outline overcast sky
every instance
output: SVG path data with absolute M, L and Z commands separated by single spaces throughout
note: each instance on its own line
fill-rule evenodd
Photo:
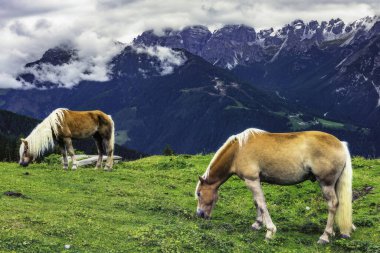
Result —
M 159 30 L 166 27 L 181 28 L 187 25 L 198 24 L 206 25 L 212 30 L 216 29 L 225 24 L 246 24 L 252 26 L 256 29 L 274 27 L 280 27 L 298 18 L 305 21 L 316 20 L 320 21 L 338 17 L 349 23 L 365 16 L 372 16 L 380 13 L 380 0 L 323 0 L 319 1 L 291 0 L 260 0 L 256 1 L 240 0 L 223 0 L 219 1 L 203 0 L 166 0 L 162 1 L 152 0 L 11 0 L 0 0 L 0 88 L 15 87 L 21 85 L 13 80 L 25 63 L 36 60 L 49 48 L 67 42 L 71 42 L 79 48 L 83 56 L 91 57 L 98 62 L 106 61 L 115 54 L 115 50 L 109 50 L 115 40 L 127 43 L 143 31 L 149 29 Z

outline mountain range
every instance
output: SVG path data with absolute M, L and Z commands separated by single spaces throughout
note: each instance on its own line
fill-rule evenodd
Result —
M 230 70 L 242 79 L 261 89 L 269 90 L 276 93 L 281 97 L 301 105 L 316 113 L 340 120 L 346 121 L 365 126 L 374 126 L 380 117 L 380 20 L 378 16 L 361 18 L 350 24 L 345 24 L 341 19 L 333 19 L 328 22 L 322 22 L 312 21 L 306 24 L 301 20 L 296 20 L 277 30 L 271 28 L 258 31 L 251 27 L 243 25 L 228 25 L 211 33 L 205 26 L 191 26 L 179 31 L 169 29 L 165 30 L 163 35 L 156 35 L 152 30 L 144 32 L 133 41 L 135 45 L 153 46 L 158 45 L 173 48 L 182 48 L 203 58 L 214 65 Z
M 77 49 L 62 45 L 48 50 L 39 60 L 26 64 L 25 71 L 18 76 L 18 80 L 37 88 L 20 90 L 9 89 L 0 91 L 0 108 L 42 119 L 58 106 L 78 110 L 101 109 L 112 115 L 116 123 L 118 144 L 150 154 L 160 153 L 168 143 L 177 153 L 194 153 L 214 151 L 229 136 L 250 127 L 274 131 L 324 130 L 350 142 L 353 153 L 369 156 L 380 155 L 380 75 L 380 22 L 377 16 L 364 18 L 347 25 L 340 19 L 320 23 L 316 21 L 305 23 L 301 20 L 296 20 L 280 29 L 264 29 L 259 31 L 244 25 L 227 25 L 213 32 L 203 26 L 190 26 L 180 30 L 167 29 L 159 36 L 153 31 L 146 31 L 136 38 L 131 45 L 125 46 L 108 64 L 110 71 L 109 80 L 103 82 L 84 80 L 69 90 L 58 83 L 40 77 L 40 73 L 62 66 L 67 66 L 80 60 Z

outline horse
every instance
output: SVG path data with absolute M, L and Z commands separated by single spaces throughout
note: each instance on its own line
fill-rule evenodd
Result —
M 68 168 L 67 152 L 71 157 L 72 161 L 72 170 L 77 170 L 77 163 L 74 150 L 72 143 L 72 139 L 81 139 L 93 137 L 96 143 L 97 149 L 99 156 L 96 164 L 96 168 L 102 168 L 103 154 L 105 151 L 108 156 L 104 170 L 112 170 L 113 163 L 114 141 L 114 123 L 111 116 L 99 110 L 89 111 L 72 111 L 65 108 L 59 108 L 55 110 L 33 129 L 28 137 L 21 139 L 20 151 L 20 159 L 19 164 L 25 167 L 31 162 L 42 155 L 47 151 L 53 148 L 57 142 L 63 157 L 63 167 L 66 171 Z
M 281 185 L 293 185 L 309 180 L 318 181 L 324 196 L 328 204 L 328 217 L 325 229 L 317 243 L 324 244 L 329 242 L 329 237 L 334 235 L 333 226 L 335 218 L 343 238 L 349 238 L 352 231 L 356 229 L 352 222 L 352 168 L 350 154 L 347 143 L 339 141 L 335 136 L 320 131 L 311 131 L 287 133 L 271 133 L 258 129 L 250 128 L 236 135 L 231 136 L 214 155 L 203 176 L 199 176 L 199 180 L 197 184 L 195 193 L 198 200 L 197 209 L 197 215 L 208 220 L 218 198 L 218 188 L 233 175 L 237 175 L 240 179 L 244 180 L 247 187 L 252 191 L 257 213 L 257 217 L 251 228 L 258 231 L 263 225 L 267 228 L 265 240 L 272 239 L 277 230 L 269 214 L 260 182 Z

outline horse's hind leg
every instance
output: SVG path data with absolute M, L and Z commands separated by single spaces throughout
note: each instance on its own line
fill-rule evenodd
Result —
M 72 160 L 72 170 L 76 170 L 77 168 L 77 163 L 75 155 L 75 153 L 74 149 L 72 145 L 72 141 L 71 138 L 64 138 L 64 142 L 67 149 L 69 155 L 71 156 Z
M 260 213 L 262 217 L 262 223 L 266 226 L 267 230 L 267 232 L 265 238 L 267 239 L 271 239 L 277 231 L 276 227 L 273 223 L 266 205 L 265 198 L 260 184 L 260 180 L 258 179 L 254 180 L 250 180 L 246 179 L 245 181 L 248 187 L 253 193 L 254 199 L 256 203 Z
M 329 241 L 329 236 L 333 236 L 334 234 L 333 227 L 334 221 L 334 217 L 337 209 L 338 203 L 338 202 L 335 190 L 335 186 L 333 185 L 326 186 L 321 184 L 321 188 L 324 196 L 327 201 L 328 205 L 328 211 L 329 211 L 327 223 L 324 232 L 321 236 L 318 241 L 318 243 L 322 244 L 330 242 Z
M 107 170 L 112 170 L 113 162 L 114 145 L 113 144 L 109 139 L 105 138 L 104 137 L 103 141 L 105 148 L 106 146 L 107 159 L 106 164 L 104 169 Z
M 94 137 L 97 148 L 98 154 L 98 159 L 96 165 L 96 169 L 98 169 L 102 167 L 103 155 L 104 150 L 103 145 L 102 139 L 100 135 L 99 134 L 95 134 Z

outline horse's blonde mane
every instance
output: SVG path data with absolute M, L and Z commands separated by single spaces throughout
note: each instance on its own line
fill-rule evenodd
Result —
M 260 134 L 267 132 L 266 131 L 254 128 L 249 128 L 238 134 L 230 136 L 227 140 L 217 151 L 213 157 L 208 167 L 202 177 L 203 177 L 206 181 L 209 176 L 212 165 L 214 164 L 216 160 L 218 160 L 220 156 L 224 151 L 229 146 L 237 141 L 239 143 L 239 147 L 241 147 L 245 144 L 246 144 L 250 137 L 253 136 Z
M 202 177 L 205 180 L 207 180 L 209 176 L 211 168 L 213 165 L 220 157 L 229 146 L 236 142 L 240 143 L 239 144 L 239 147 L 241 147 L 248 142 L 249 138 L 252 136 L 258 135 L 266 132 L 266 131 L 254 128 L 249 128 L 238 134 L 230 136 L 227 140 L 217 151 L 213 157 L 206 170 Z M 197 193 L 197 191 L 200 185 L 200 181 L 199 181 L 196 187 L 195 194 L 195 195 L 196 200 L 198 198 Z
M 51 148 L 54 147 L 54 135 L 58 137 L 58 128 L 62 126 L 62 123 L 64 119 L 64 112 L 68 110 L 64 108 L 59 108 L 55 110 L 39 124 L 35 127 L 28 137 L 25 139 L 28 143 L 29 151 L 34 158 L 38 157 Z M 23 142 L 20 151 L 20 153 L 24 146 Z

